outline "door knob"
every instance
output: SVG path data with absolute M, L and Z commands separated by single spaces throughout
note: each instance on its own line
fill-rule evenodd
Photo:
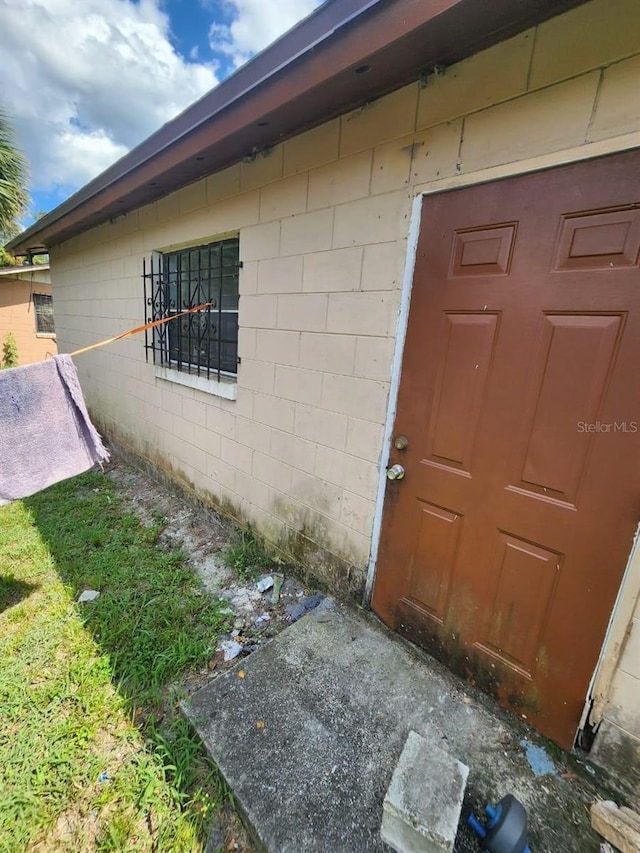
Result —
M 399 464 L 395 464 L 387 469 L 386 475 L 388 480 L 400 480 L 404 478 L 405 474 L 405 470 L 403 466 Z

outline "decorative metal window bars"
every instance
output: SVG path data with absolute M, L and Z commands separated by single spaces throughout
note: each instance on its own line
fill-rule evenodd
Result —
M 192 374 L 220 380 L 224 376 L 235 376 L 237 372 L 239 244 L 238 238 L 231 238 L 214 243 L 157 256 L 143 262 L 143 274 L 146 323 L 162 319 L 205 303 L 212 303 L 207 308 L 153 328 L 145 333 L 145 347 L 148 359 L 151 350 L 154 363 Z
M 55 331 L 52 296 L 50 295 L 33 293 L 33 303 L 35 312 L 36 326 L 36 334 L 43 334 L 54 335 Z

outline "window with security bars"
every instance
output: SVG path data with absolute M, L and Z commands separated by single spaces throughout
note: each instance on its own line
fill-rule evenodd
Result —
M 36 328 L 36 334 L 54 335 L 55 333 L 52 296 L 45 294 L 37 294 L 33 293 L 33 302 L 35 314 Z
M 209 244 L 155 256 L 144 262 L 143 276 L 145 305 L 148 322 L 170 317 L 209 302 L 206 308 L 157 326 L 146 334 L 146 350 L 152 352 L 155 364 L 204 377 L 220 379 L 224 376 L 235 376 L 237 372 L 239 247 L 239 239 L 234 237 Z

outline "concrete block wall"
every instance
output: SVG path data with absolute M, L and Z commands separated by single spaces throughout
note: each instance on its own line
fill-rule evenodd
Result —
M 591 757 L 611 772 L 622 789 L 626 790 L 629 801 L 636 809 L 640 809 L 640 596 L 636 595 L 640 584 L 640 550 L 637 546 L 630 562 L 627 582 L 623 590 L 618 608 L 619 616 L 613 620 L 612 631 L 614 638 L 609 644 L 604 660 L 602 677 L 597 679 L 594 692 L 596 713 L 593 720 L 598 726 Z M 632 616 L 624 626 L 625 617 L 630 610 Z M 614 639 L 617 633 L 620 638 L 619 642 Z
M 636 0 L 597 0 L 456 65 L 421 88 L 417 83 L 289 141 L 251 163 L 241 163 L 56 248 L 52 253 L 56 312 L 62 349 L 72 349 L 141 322 L 143 312 L 141 270 L 144 255 L 239 232 L 241 251 L 240 364 L 236 402 L 156 378 L 137 338 L 83 357 L 78 364 L 91 407 L 110 434 L 248 519 L 286 549 L 335 555 L 347 587 L 361 588 L 369 552 L 411 202 L 417 190 L 434 182 L 640 130 L 640 99 L 632 96 L 638 80 L 640 31 Z
M 635 616 L 631 621 L 629 632 L 620 660 L 618 670 L 610 698 L 611 707 L 607 715 L 612 722 L 632 733 L 640 740 L 640 719 L 637 714 L 637 710 L 640 698 L 640 610 L 636 610 Z
M 286 142 L 250 163 L 241 163 L 57 247 L 52 251 L 55 309 L 61 350 L 71 350 L 142 322 L 142 259 L 151 253 L 204 242 L 237 231 L 242 261 L 237 399 L 232 401 L 158 378 L 144 357 L 143 341 L 137 337 L 78 358 L 78 367 L 91 409 L 107 433 L 193 489 L 254 525 L 281 548 L 316 568 L 328 583 L 358 595 L 363 588 L 371 545 L 377 485 L 385 455 L 382 445 L 412 202 L 416 194 L 640 145 L 640 18 L 637 0 L 594 0 L 429 78 L 425 88 L 416 83 Z M 640 646 L 635 642 L 625 665 L 637 681 Z

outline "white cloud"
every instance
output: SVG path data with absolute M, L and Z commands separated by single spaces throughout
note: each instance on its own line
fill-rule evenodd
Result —
M 226 0 L 234 19 L 230 25 L 214 23 L 210 31 L 210 43 L 212 50 L 221 52 L 230 56 L 237 67 L 264 48 L 314 10 L 322 0 Z
M 108 137 L 103 129 L 79 132 L 60 129 L 53 145 L 48 147 L 46 159 L 40 161 L 41 169 L 43 165 L 53 178 L 50 183 L 67 187 L 79 187 L 114 163 L 118 159 L 126 154 L 128 150 L 126 146 L 118 144 Z M 64 176 L 64 180 L 59 182 L 59 176 Z
M 64 186 L 71 191 L 88 181 L 215 85 L 217 81 L 211 64 L 187 62 L 171 45 L 169 18 L 159 10 L 158 0 L 44 0 L 0 0 L 0 31 L 2 35 L 2 59 L 0 63 L 0 104 L 15 122 L 18 139 L 31 164 L 32 188 L 45 191 Z
M 31 165 L 31 191 L 59 195 L 74 192 L 217 84 L 215 62 L 202 62 L 202 52 L 193 46 L 187 60 L 173 47 L 170 20 L 162 8 L 172 8 L 165 0 L 0 0 L 0 28 L 2 47 L 0 66 L 0 108 L 13 118 L 19 143 Z M 213 50 L 228 57 L 221 66 L 240 65 L 320 5 L 319 0 L 199 0 L 215 20 L 208 37 Z

